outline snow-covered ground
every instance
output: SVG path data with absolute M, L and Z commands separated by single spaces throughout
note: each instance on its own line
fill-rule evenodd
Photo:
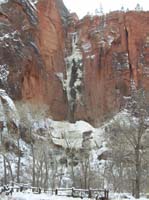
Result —
M 0 195 L 0 200 L 63 200 L 61 199 L 66 200 L 74 200 L 74 198 L 73 197 L 57 196 L 52 196 L 49 194 L 28 194 L 18 193 L 14 193 L 13 196 L 5 196 L 1 197 Z M 75 198 L 75 200 L 81 200 L 81 198 Z M 84 200 L 87 200 L 87 198 L 84 198 Z
M 77 198 L 62 196 L 52 196 L 49 194 L 38 194 L 22 193 L 15 193 L 11 196 L 4 196 L 0 195 L 0 200 L 81 200 L 81 198 Z M 112 195 L 112 192 L 109 199 L 112 200 L 135 200 L 135 198 L 128 194 L 122 193 L 123 194 L 113 193 Z M 146 200 L 149 199 L 145 197 L 141 197 L 140 200 Z M 85 200 L 92 200 L 89 198 L 82 198 Z

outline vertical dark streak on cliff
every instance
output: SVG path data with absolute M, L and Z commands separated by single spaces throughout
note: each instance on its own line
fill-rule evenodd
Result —
M 103 66 L 102 65 L 102 59 L 103 51 L 103 47 L 100 47 L 99 54 L 99 67 Z
M 127 28 L 125 24 L 125 29 L 126 41 L 126 45 L 128 56 L 129 65 L 130 75 L 130 82 L 133 78 L 133 74 L 131 62 L 130 57 L 129 43 L 129 33 Z

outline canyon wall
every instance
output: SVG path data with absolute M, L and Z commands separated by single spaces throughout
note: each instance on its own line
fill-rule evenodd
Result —
M 75 19 L 71 25 L 70 23 L 68 33 L 70 38 L 77 38 L 75 42 L 76 50 L 80 50 L 80 57 L 82 76 L 80 87 L 73 85 L 72 90 L 75 88 L 76 94 L 80 92 L 80 99 L 75 98 L 73 103 L 75 106 L 74 117 L 75 119 L 80 117 L 89 121 L 97 124 L 105 118 L 111 116 L 123 106 L 123 96 L 128 96 L 131 92 L 131 84 L 134 83 L 138 88 L 142 86 L 145 90 L 149 90 L 148 83 L 148 73 L 149 65 L 148 61 L 149 57 L 149 29 L 148 25 L 149 17 L 149 12 L 137 12 L 113 12 L 104 16 L 93 16 L 95 17 L 86 16 L 83 20 L 76 22 Z M 77 60 L 73 63 L 72 68 L 78 68 Z M 70 54 L 75 57 L 72 49 Z M 79 91 L 81 87 L 81 92 Z
M 149 12 L 113 12 L 109 14 L 101 16 L 87 16 L 80 20 L 77 17 L 75 13 L 70 14 L 63 4 L 62 0 L 40 0 L 36 1 L 32 0 L 12 0 L 0 5 L 0 87 L 6 90 L 9 96 L 16 101 L 27 101 L 36 104 L 44 104 L 48 105 L 48 113 L 53 119 L 74 121 L 80 119 L 85 120 L 96 126 L 106 118 L 110 117 L 120 109 L 123 104 L 123 96 L 128 96 L 131 92 L 130 88 L 132 81 L 138 87 L 144 87 L 147 91 L 149 87 L 149 28 L 148 24 L 149 20 Z
M 15 100 L 23 100 L 35 103 L 43 103 L 49 105 L 49 111 L 50 115 L 59 120 L 66 118 L 67 114 L 67 101 L 60 84 L 56 75 L 60 71 L 64 71 L 65 69 L 64 53 L 65 49 L 65 35 L 61 18 L 58 8 L 58 5 L 55 0 L 52 1 L 42 0 L 36 4 L 32 1 L 12 0 L 7 3 L 1 5 L 0 22 L 0 64 L 2 69 L 2 73 L 6 76 L 1 79 L 1 88 L 4 88 L 11 97 Z

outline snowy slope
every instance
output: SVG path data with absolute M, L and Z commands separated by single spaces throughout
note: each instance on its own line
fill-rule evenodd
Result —
M 112 120 L 108 122 L 104 125 L 98 128 L 95 128 L 88 123 L 84 121 L 76 121 L 75 123 L 71 123 L 67 121 L 55 121 L 49 118 L 44 118 L 40 116 L 41 118 L 36 119 L 31 114 L 29 109 L 25 109 L 21 103 L 21 106 L 26 113 L 24 113 L 28 119 L 26 124 L 27 128 L 31 129 L 32 133 L 30 133 L 28 129 L 27 133 L 27 137 L 31 138 L 31 134 L 35 142 L 34 145 L 34 149 L 37 150 L 37 156 L 39 152 L 42 153 L 44 146 L 44 151 L 49 152 L 50 159 L 54 159 L 54 162 L 60 163 L 60 159 L 67 159 L 67 163 L 71 162 L 71 158 L 67 153 L 68 147 L 72 152 L 75 151 L 75 159 L 77 164 L 74 168 L 74 174 L 79 177 L 78 172 L 80 172 L 81 164 L 81 160 L 80 153 L 82 149 L 87 151 L 90 155 L 89 157 L 91 170 L 100 170 L 100 173 L 104 173 L 104 168 L 106 164 L 106 160 L 100 160 L 98 159 L 102 154 L 108 150 L 106 146 L 106 142 L 104 137 L 105 129 L 105 125 L 112 123 Z M 21 183 L 30 183 L 32 177 L 27 175 L 30 173 L 30 169 L 32 165 L 32 155 L 31 144 L 25 142 L 22 137 L 19 141 L 19 148 L 23 154 L 21 158 Z M 7 124 L 7 115 L 5 115 L 5 111 L 6 107 L 9 112 L 9 118 L 15 123 L 18 128 L 20 121 L 18 113 L 20 113 L 19 109 L 17 110 L 14 103 L 4 90 L 0 90 L 0 100 L 2 100 L 0 104 L 0 119 Z M 64 164 L 59 164 L 56 174 L 63 174 L 63 177 L 61 179 L 61 187 L 71 187 L 72 185 L 70 174 L 71 174 L 71 169 L 70 165 L 64 166 Z M 11 164 L 14 177 L 16 177 L 16 170 L 18 157 L 12 150 L 4 154 L 9 160 Z M 17 147 L 17 136 L 14 136 L 10 133 L 6 135 L 9 142 L 13 144 Z M 0 156 L 0 178 L 2 178 L 4 170 L 3 160 L 3 156 Z M 127 115 L 126 113 L 120 113 L 115 116 L 118 118 Z M 53 173 L 51 168 L 49 168 L 49 174 Z M 57 176 L 57 181 L 59 181 L 59 176 Z
M 95 168 L 98 166 L 98 162 L 97 158 L 99 154 L 104 151 L 103 140 L 102 136 L 104 129 L 100 128 L 96 129 L 88 123 L 84 121 L 78 121 L 74 123 L 70 123 L 67 121 L 55 121 L 51 119 L 47 118 L 43 119 L 36 119 L 32 116 L 30 114 L 28 109 L 24 109 L 26 113 L 25 115 L 29 118 L 27 121 L 31 123 L 32 135 L 37 143 L 42 143 L 42 141 L 46 141 L 51 140 L 52 144 L 49 149 L 57 162 L 62 158 L 66 156 L 66 150 L 67 148 L 79 150 L 83 148 L 87 148 L 90 152 L 91 157 L 90 158 L 92 163 L 92 167 Z M 19 127 L 20 121 L 19 113 L 14 103 L 4 90 L 0 89 L 0 119 L 5 125 L 3 136 L 5 132 L 5 137 L 9 143 L 13 145 L 11 148 L 18 147 L 17 140 L 18 135 L 11 135 L 10 130 L 8 132 L 7 125 L 7 121 L 12 120 L 16 127 Z M 21 169 L 22 173 L 21 180 L 23 182 L 30 182 L 30 176 L 28 177 L 27 171 L 28 171 L 32 162 L 32 158 L 31 145 L 26 143 L 23 139 L 19 139 L 19 148 L 23 154 L 21 158 Z M 16 176 L 16 170 L 18 157 L 12 150 L 4 153 L 9 160 L 11 164 L 13 174 Z M 66 182 L 66 179 L 71 179 L 69 177 L 70 171 L 69 167 L 63 170 L 64 175 L 62 181 Z M 4 170 L 3 160 L 3 156 L 0 156 L 0 178 L 2 178 Z M 59 166 L 57 173 L 61 173 L 61 166 Z M 40 129 L 44 130 L 45 134 L 40 134 Z M 58 145 L 60 150 L 54 150 Z M 76 167 L 76 174 L 78 170 Z M 7 115 L 5 114 L 7 110 Z M 23 105 L 20 106 L 23 107 Z

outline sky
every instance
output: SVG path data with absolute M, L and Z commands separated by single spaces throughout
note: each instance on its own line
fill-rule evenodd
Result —
M 120 10 L 122 6 L 126 9 L 129 8 L 129 10 L 131 10 L 135 8 L 138 2 L 143 8 L 143 10 L 149 10 L 149 0 L 63 0 L 66 6 L 71 12 L 75 12 L 78 14 L 79 18 L 81 18 L 89 12 L 90 14 L 93 13 L 93 14 L 95 13 L 95 9 L 100 8 L 101 4 L 103 8 L 103 12 L 106 13 L 110 11 L 116 10 Z

